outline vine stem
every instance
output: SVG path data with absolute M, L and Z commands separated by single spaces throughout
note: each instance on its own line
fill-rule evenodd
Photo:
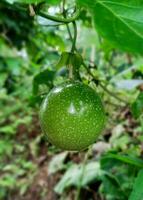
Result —
M 90 146 L 87 151 L 85 155 L 82 167 L 82 170 L 79 182 L 78 187 L 77 194 L 76 192 L 75 200 L 80 200 L 80 195 L 82 184 L 82 183 L 84 176 L 87 162 L 89 157 L 91 153 L 91 146 Z
M 37 15 L 38 15 L 47 19 L 50 20 L 57 22 L 58 22 L 66 24 L 70 23 L 74 21 L 79 17 L 81 11 L 80 7 L 73 15 L 72 17 L 65 18 L 57 16 L 51 15 L 48 14 L 41 11 L 38 11 L 34 10 L 36 16 Z M 20 10 L 24 12 L 27 12 L 27 8 L 21 7 L 22 6 L 13 5 L 13 8 L 16 10 Z
M 74 79 L 73 72 L 73 67 L 70 61 L 70 59 L 72 55 L 70 53 L 68 57 L 68 62 L 67 66 L 69 70 L 69 79 L 72 80 Z
M 67 18 L 62 18 L 57 16 L 53 16 L 48 14 L 46 14 L 40 11 L 35 14 L 37 14 L 47 19 L 57 22 L 66 23 L 64 24 L 73 22 L 79 17 L 80 13 L 80 9 L 79 9 L 75 12 L 74 16 Z
M 122 99 L 109 90 L 108 90 L 106 86 L 101 83 L 101 81 L 96 78 L 95 77 L 90 70 L 90 68 L 89 70 L 85 63 L 83 63 L 83 65 L 87 71 L 89 75 L 93 78 L 94 81 L 98 81 L 99 86 L 107 93 L 118 100 L 119 101 L 125 103 L 123 104 L 128 104 L 128 102 L 123 99 Z
M 73 54 L 76 49 L 76 45 L 77 35 L 77 26 L 75 21 L 71 22 L 73 23 L 74 33 L 74 37 L 72 42 L 73 42 L 72 48 L 71 51 Z
M 77 35 L 77 26 L 75 20 L 71 23 L 73 24 L 74 33 L 74 37 L 73 39 L 69 26 L 68 22 L 66 25 L 67 29 L 70 39 L 72 42 L 71 54 L 72 52 L 73 54 L 76 49 L 76 45 Z M 64 18 L 66 19 L 66 12 L 65 8 L 66 0 L 63 0 L 62 6 L 62 10 Z
M 74 32 L 74 36 L 72 39 L 72 35 L 70 30 L 68 22 L 66 25 L 68 33 L 70 37 L 70 39 L 72 42 L 71 54 L 69 54 L 68 62 L 70 60 L 70 56 L 72 56 L 72 55 L 76 49 L 76 45 L 77 33 L 77 29 L 76 22 L 74 21 L 71 23 L 73 24 Z M 73 76 L 73 67 L 71 63 L 68 64 L 69 72 L 69 79 L 73 80 L 71 79 L 75 78 Z M 63 0 L 62 3 L 62 11 L 64 19 L 66 19 L 66 10 L 65 8 L 66 0 Z
M 128 102 L 123 99 L 122 99 L 114 94 L 114 93 L 107 89 L 106 85 L 105 87 L 100 81 L 99 84 L 99 85 L 102 89 L 113 97 L 117 99 L 117 100 L 122 102 L 126 104 L 128 104 Z
M 128 104 L 128 102 L 123 99 L 122 99 L 114 94 L 114 93 L 107 89 L 107 87 L 102 84 L 100 80 L 96 80 L 98 79 L 96 78 L 95 77 L 90 70 L 89 68 L 88 70 L 88 68 L 84 62 L 83 61 L 83 65 L 86 70 L 87 70 L 88 74 L 92 77 L 94 81 L 98 81 L 100 87 L 107 93 L 118 100 L 119 101 L 125 103 L 123 104 Z M 68 24 L 67 23 L 67 28 L 70 38 L 70 39 L 73 43 L 73 40 L 70 29 Z M 75 46 L 75 49 L 78 53 L 78 51 Z
M 73 42 L 73 40 L 72 35 L 70 30 L 69 25 L 70 24 L 66 23 L 66 27 L 71 41 Z M 63 0 L 62 9 L 63 15 L 65 19 L 66 17 L 66 13 L 65 6 L 66 0 Z
M 71 54 L 74 54 L 74 52 L 76 49 L 76 45 L 77 33 L 77 29 L 76 22 L 75 21 L 71 22 L 73 23 L 74 33 L 74 38 L 72 39 L 72 43 Z M 73 77 L 74 79 L 73 74 L 73 69 L 74 71 L 73 66 L 71 63 L 69 66 L 69 77 L 72 81 Z M 70 56 L 70 54 L 68 55 Z M 70 57 L 68 58 L 70 59 Z M 72 35 L 71 36 L 72 38 Z

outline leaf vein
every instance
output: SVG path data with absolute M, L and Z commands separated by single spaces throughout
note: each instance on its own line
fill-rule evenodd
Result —
M 122 18 L 121 19 L 120 15 L 118 15 L 108 6 L 103 2 L 102 2 L 98 0 L 97 1 L 97 3 L 101 5 L 108 10 L 117 18 L 121 21 L 123 22 L 121 23 L 123 23 L 131 30 L 136 34 L 134 35 L 136 35 L 142 39 L 143 41 L 143 36 L 138 32 L 130 25 Z

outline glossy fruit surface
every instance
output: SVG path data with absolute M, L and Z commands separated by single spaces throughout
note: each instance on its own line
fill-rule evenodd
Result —
M 49 141 L 56 146 L 62 149 L 67 150 L 73 150 L 78 151 L 82 150 L 86 148 L 90 145 L 94 143 L 104 127 L 105 117 L 104 108 L 100 98 L 94 90 L 88 86 L 82 83 L 78 82 L 68 82 L 70 83 L 65 83 L 58 86 L 51 90 L 43 102 L 41 107 L 40 114 L 40 121 L 43 132 L 47 135 Z

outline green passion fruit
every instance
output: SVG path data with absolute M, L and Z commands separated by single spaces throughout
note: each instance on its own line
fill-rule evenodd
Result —
M 103 105 L 99 96 L 93 89 L 86 85 L 80 82 L 69 82 L 60 85 L 52 89 L 44 100 L 41 107 L 40 112 L 40 121 L 41 127 L 43 131 L 46 135 L 51 143 L 60 148 L 66 150 L 71 150 L 78 151 L 86 149 L 90 145 L 94 143 L 104 127 L 105 119 L 105 114 Z

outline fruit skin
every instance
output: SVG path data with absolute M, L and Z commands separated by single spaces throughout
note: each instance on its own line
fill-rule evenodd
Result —
M 103 105 L 100 98 L 96 92 L 91 88 L 83 83 L 77 82 L 69 82 L 60 85 L 52 89 L 43 102 L 40 111 L 40 121 L 41 127 L 43 131 L 46 135 L 51 143 L 60 148 L 66 150 L 71 150 L 78 151 L 86 149 L 90 145 L 94 143 L 104 127 L 105 121 L 105 114 Z

